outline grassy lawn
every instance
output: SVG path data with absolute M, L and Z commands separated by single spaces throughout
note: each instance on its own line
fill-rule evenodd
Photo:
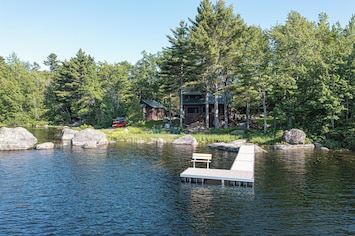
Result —
M 152 122 L 147 122 L 143 125 L 139 127 L 128 126 L 128 127 L 113 129 L 103 130 L 107 135 L 108 140 L 113 141 L 117 141 L 138 142 L 136 141 L 153 142 L 159 138 L 164 140 L 165 142 L 170 143 L 176 139 L 186 134 L 182 129 L 180 134 L 170 134 L 168 129 L 164 129 L 164 121 L 150 121 Z M 283 135 L 283 131 L 279 131 L 275 133 L 271 132 L 267 132 L 265 135 L 262 131 L 255 131 L 244 130 L 244 134 L 232 135 L 231 136 L 230 132 L 238 128 L 217 129 L 211 128 L 208 133 L 195 133 L 191 134 L 199 143 L 206 144 L 218 142 L 229 142 L 234 141 L 240 139 L 246 139 L 250 142 L 260 145 L 270 145 L 280 143 Z

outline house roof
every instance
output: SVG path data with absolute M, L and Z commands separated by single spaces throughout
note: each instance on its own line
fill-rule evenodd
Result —
M 141 102 L 151 107 L 156 108 L 161 108 L 165 109 L 167 108 L 163 105 L 154 100 L 141 100 Z

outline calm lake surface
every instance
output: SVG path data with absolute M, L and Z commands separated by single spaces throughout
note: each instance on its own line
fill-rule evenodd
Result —
M 183 146 L 125 143 L 110 144 L 107 148 L 89 149 L 74 148 L 56 142 L 56 149 L 47 151 L 39 150 L 0 152 L 0 235 L 7 235 L 355 235 L 355 154 L 348 152 L 332 152 L 326 153 L 315 151 L 272 152 L 256 156 L 255 169 L 255 188 L 248 188 L 180 183 L 179 174 L 189 166 L 192 152 L 205 152 L 213 154 L 212 168 L 230 168 L 236 153 L 212 150 L 207 147 L 192 148 Z M 39 142 L 49 141 L 41 136 Z

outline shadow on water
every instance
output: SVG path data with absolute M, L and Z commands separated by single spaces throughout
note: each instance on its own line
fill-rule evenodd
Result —
M 26 127 L 26 129 L 30 132 L 37 138 L 38 142 L 38 143 L 51 142 L 58 145 L 61 144 L 60 138 L 61 134 L 62 128 L 50 127 L 46 128 L 42 127 L 39 128 L 35 127 Z

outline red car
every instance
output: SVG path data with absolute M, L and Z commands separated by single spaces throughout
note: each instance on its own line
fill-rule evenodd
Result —
M 125 118 L 121 117 L 117 117 L 117 118 L 113 120 L 112 125 L 113 128 L 125 127 L 126 125 Z

